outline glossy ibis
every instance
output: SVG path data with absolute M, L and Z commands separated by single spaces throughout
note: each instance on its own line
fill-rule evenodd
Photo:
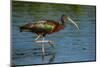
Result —
M 58 21 L 48 20 L 43 20 L 32 23 L 28 23 L 20 27 L 20 31 L 29 32 L 36 33 L 38 35 L 36 39 L 35 38 L 35 42 L 48 42 L 50 44 L 53 42 L 49 40 L 44 40 L 44 38 L 45 38 L 47 34 L 51 34 L 59 31 L 65 28 L 65 27 L 67 23 L 67 21 L 70 21 L 72 23 L 79 29 L 78 25 L 70 18 L 68 16 L 64 15 L 61 16 L 61 21 L 56 22 Z M 44 53 L 45 52 L 44 49 L 44 45 L 42 45 L 42 52 Z M 42 38 L 43 38 L 41 41 L 37 39 Z

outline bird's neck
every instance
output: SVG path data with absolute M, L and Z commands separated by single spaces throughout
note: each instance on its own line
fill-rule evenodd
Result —
M 61 25 L 66 26 L 66 18 L 63 16 L 61 16 Z
M 61 25 L 66 26 L 66 22 L 62 16 L 61 21 Z

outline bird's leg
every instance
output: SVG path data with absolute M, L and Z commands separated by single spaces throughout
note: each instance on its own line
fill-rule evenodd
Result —
M 44 56 L 45 54 L 45 50 L 44 43 L 40 43 L 42 44 L 42 52 Z M 42 41 L 44 41 L 44 36 L 43 39 Z
M 44 40 L 44 37 L 46 36 L 40 35 L 39 34 L 35 40 L 36 43 L 47 43 L 52 47 L 54 48 L 54 46 L 53 41 L 49 40 Z M 38 40 L 41 36 L 42 38 L 42 40 Z M 43 47 L 42 50 L 43 54 L 44 53 L 44 49 Z M 44 44 L 42 46 L 44 47 Z
M 48 41 L 48 43 L 50 46 L 54 48 L 54 46 L 53 41 Z
M 54 48 L 54 44 L 52 43 L 55 41 L 47 40 L 47 42 L 50 46 Z
M 41 36 L 42 35 L 38 35 L 36 39 L 34 40 L 38 40 Z
M 54 46 L 53 41 L 49 40 L 43 40 L 43 42 L 47 42 L 50 46 L 54 48 Z M 42 36 L 45 37 L 45 34 Z

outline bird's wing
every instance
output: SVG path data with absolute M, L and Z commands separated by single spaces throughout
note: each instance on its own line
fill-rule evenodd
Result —
M 53 30 L 54 30 L 55 26 L 56 28 L 56 24 L 53 24 L 55 23 L 48 21 L 50 22 L 46 21 L 40 21 L 36 23 L 35 23 L 33 27 L 35 27 L 31 29 L 34 29 L 36 31 L 49 31 L 49 32 Z
M 54 28 L 54 26 L 47 24 L 35 24 L 34 28 L 35 27 L 37 29 L 45 30 L 50 31 Z

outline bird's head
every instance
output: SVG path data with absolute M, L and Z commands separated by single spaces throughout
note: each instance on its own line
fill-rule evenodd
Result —
M 65 24 L 67 20 L 67 16 L 63 14 L 61 17 L 62 25 L 66 25 Z
M 75 23 L 77 22 L 75 22 L 69 17 L 63 14 L 61 17 L 62 25 L 64 25 L 65 26 L 67 22 L 68 21 L 69 21 L 73 24 L 74 24 L 77 29 L 79 30 L 79 28 L 77 24 Z

